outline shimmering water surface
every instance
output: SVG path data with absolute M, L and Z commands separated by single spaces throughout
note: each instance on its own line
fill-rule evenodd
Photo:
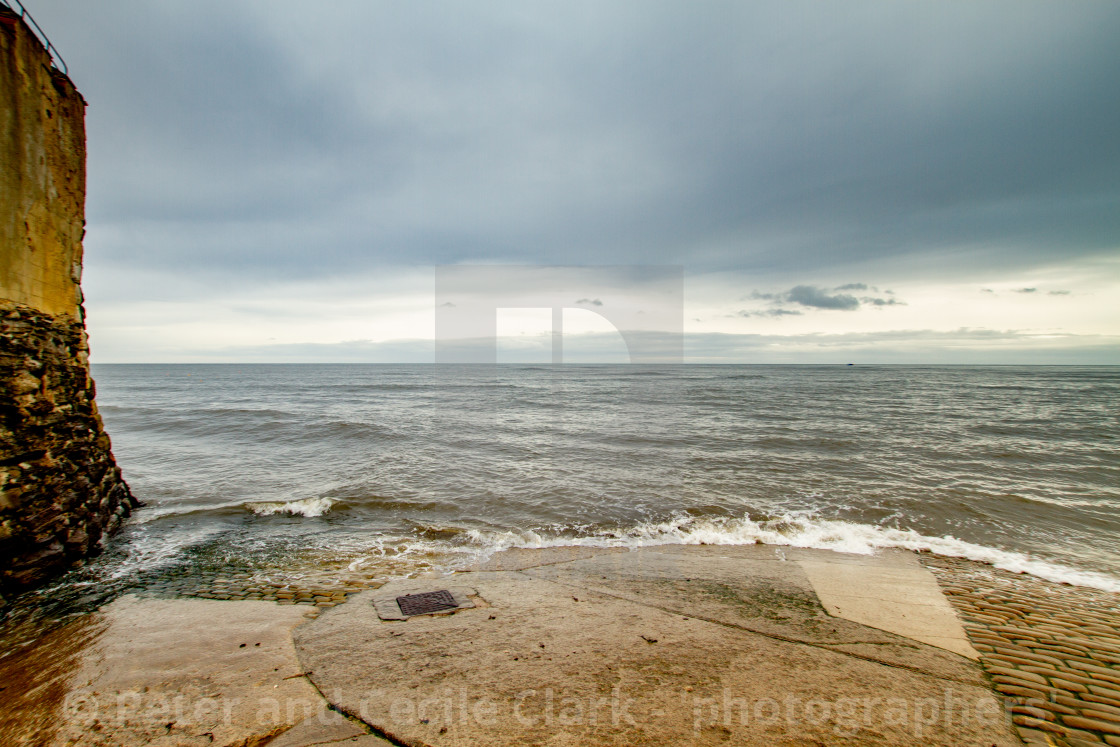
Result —
M 119 463 L 136 496 L 145 502 L 96 568 L 114 578 L 164 565 L 225 562 L 297 572 L 326 568 L 391 571 L 431 565 L 450 568 L 504 547 L 561 544 L 747 543 L 758 541 L 866 552 L 885 545 L 932 549 L 1056 579 L 1120 590 L 1120 369 L 1114 367 L 686 366 L 97 365 L 98 401 Z

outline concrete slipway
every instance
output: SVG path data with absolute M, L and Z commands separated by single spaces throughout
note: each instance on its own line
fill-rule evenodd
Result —
M 1015 745 L 1020 743 L 939 585 L 912 553 L 894 550 L 870 557 L 754 544 L 750 546 L 661 546 L 633 550 L 574 547 L 508 551 L 469 571 L 390 582 L 319 610 L 268 601 L 169 597 L 158 589 L 124 596 L 37 639 L 35 644 L 0 659 L 0 744 L 88 746 L 230 747 L 550 745 Z M 436 614 L 402 615 L 398 596 L 443 590 L 455 608 Z
M 1019 745 L 976 660 L 977 656 L 932 575 L 907 551 L 890 551 L 872 557 L 755 544 L 751 546 L 662 546 L 634 550 L 581 548 L 509 551 L 472 570 L 444 578 L 400 580 L 361 594 L 292 631 L 300 666 L 330 704 L 393 743 L 411 745 L 874 745 Z M 377 615 L 403 594 L 449 589 L 471 604 L 447 613 L 386 620 Z M 304 738 L 298 726 L 271 743 L 283 747 L 376 739 L 356 733 Z

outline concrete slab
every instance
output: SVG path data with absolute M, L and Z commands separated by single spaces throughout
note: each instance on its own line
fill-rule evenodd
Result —
M 867 568 L 879 567 L 888 568 L 898 567 L 901 556 L 908 556 L 916 561 L 916 554 L 910 551 L 899 549 L 884 549 L 869 555 L 805 548 L 786 547 L 773 549 L 782 551 L 789 560 L 794 561 L 808 560 L 813 561 L 852 565 Z
M 971 645 L 957 616 L 931 573 L 920 564 L 912 553 L 901 551 L 890 551 L 874 557 L 874 562 L 860 562 L 868 556 L 848 556 L 841 554 L 801 556 L 795 561 L 805 572 L 817 596 L 830 615 L 896 634 L 953 652 L 971 659 L 979 659 L 979 654 Z
M 336 712 L 325 709 L 312 717 L 308 718 L 266 743 L 268 747 L 317 747 L 323 745 L 354 745 L 361 739 L 365 740 L 362 744 L 376 745 L 380 747 L 389 747 L 391 743 L 380 737 L 369 734 L 368 729 Z
M 485 571 L 522 570 L 529 567 L 536 567 L 597 556 L 598 555 L 629 552 L 627 548 L 614 548 L 571 546 L 562 546 L 536 549 L 516 548 L 497 553 L 467 570 L 476 571 Z
M 328 705 L 302 673 L 291 638 L 291 629 L 307 620 L 304 610 L 261 601 L 217 601 L 194 599 L 149 599 L 125 596 L 87 617 L 98 619 L 99 633 L 66 659 L 67 691 L 55 718 L 52 737 L 35 744 L 176 747 L 261 744 Z M 2 741 L 6 744 L 28 743 L 9 733 Z
M 827 614 L 801 564 L 786 555 L 787 548 L 758 545 L 741 546 L 671 546 L 643 548 L 619 554 L 603 555 L 524 569 L 525 575 L 611 595 L 670 611 L 716 621 L 763 634 L 840 650 L 886 664 L 914 667 L 939 676 L 968 680 L 976 677 L 976 669 L 956 655 L 919 645 L 912 639 Z M 871 556 L 853 556 L 868 558 L 868 570 L 898 568 L 897 561 Z M 817 556 L 800 554 L 805 557 L 829 557 L 837 553 L 816 550 Z M 850 563 L 851 557 L 840 556 L 840 563 Z M 849 565 L 856 571 L 863 566 Z
M 373 607 L 374 591 L 363 594 L 293 631 L 300 663 L 329 702 L 399 743 L 433 745 L 623 745 L 706 744 L 1013 745 L 1019 744 L 975 663 L 938 649 L 824 613 L 800 564 L 775 556 L 772 549 L 702 547 L 597 554 L 535 565 L 523 551 L 515 561 L 520 570 L 458 573 L 456 581 L 477 590 L 478 607 L 446 616 L 382 622 Z M 842 647 L 891 648 L 898 661 L 881 661 Z M 378 593 L 386 595 L 417 584 L 388 583 Z

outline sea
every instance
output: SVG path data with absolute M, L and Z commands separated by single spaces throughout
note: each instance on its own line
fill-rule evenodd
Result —
M 237 567 L 267 576 L 313 579 L 326 575 L 360 574 L 367 578 L 449 571 L 470 566 L 500 550 L 570 545 L 637 547 L 672 543 L 795 546 L 867 554 L 895 546 L 968 558 L 1055 581 L 1120 592 L 1120 367 L 1011 366 L 585 365 L 94 365 L 99 407 L 125 478 L 142 504 L 100 556 L 61 583 L 116 583 L 161 569 Z

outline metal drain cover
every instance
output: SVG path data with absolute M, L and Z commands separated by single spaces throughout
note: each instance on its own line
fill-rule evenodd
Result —
M 478 594 L 474 588 L 452 586 L 440 591 L 423 591 L 412 585 L 398 586 L 394 585 L 373 596 L 372 602 L 378 617 L 383 621 L 404 621 L 414 616 L 437 613 L 445 613 L 449 614 L 477 607 L 472 598 Z
M 396 597 L 396 601 L 403 615 L 410 616 L 433 613 L 453 609 L 459 606 L 450 590 L 441 590 L 437 591 L 414 594 L 409 594 Z

